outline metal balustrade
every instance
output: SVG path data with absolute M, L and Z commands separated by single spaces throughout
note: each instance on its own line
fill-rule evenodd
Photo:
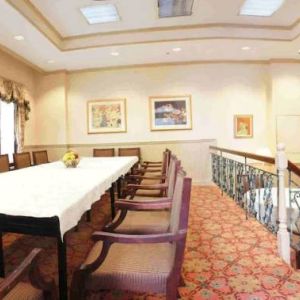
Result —
M 212 180 L 221 190 L 222 194 L 226 194 L 245 210 L 245 216 L 247 220 L 250 216 L 255 218 L 274 234 L 277 234 L 279 241 L 279 252 L 286 261 L 289 262 L 289 254 L 290 240 L 292 241 L 291 245 L 297 252 L 297 267 L 300 267 L 300 169 L 294 164 L 286 159 L 282 144 L 278 149 L 276 159 L 269 157 L 212 146 L 210 147 L 211 153 Z M 259 167 L 253 162 L 262 162 L 263 164 Z M 285 178 L 285 172 L 289 175 Z

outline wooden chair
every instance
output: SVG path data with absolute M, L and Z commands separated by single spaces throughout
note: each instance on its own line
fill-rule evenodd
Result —
M 115 155 L 115 149 L 113 148 L 110 148 L 106 149 L 93 149 L 93 156 L 96 157 L 114 157 Z
M 96 243 L 92 249 L 83 265 L 76 271 L 74 272 L 71 285 L 71 300 L 84 300 L 89 291 L 99 291 L 107 289 L 114 290 L 128 290 L 136 292 L 165 293 L 167 300 L 173 300 L 177 299 L 177 288 L 180 282 L 188 224 L 188 220 L 191 186 L 191 179 L 186 177 L 184 172 L 180 171 L 177 177 L 170 220 L 170 226 L 168 232 L 159 234 L 139 235 L 127 235 L 105 232 L 95 232 L 92 237 Z
M 139 147 L 134 147 L 136 148 L 119 148 L 118 151 L 118 156 L 136 156 L 138 157 L 138 161 L 135 167 L 136 168 L 137 168 L 141 161 L 141 151 Z
M 115 204 L 119 210 L 115 219 L 109 224 L 104 227 L 104 231 L 128 234 L 145 234 L 166 232 L 168 230 L 170 223 L 170 209 L 172 205 L 174 189 L 177 176 L 181 170 L 179 166 L 180 162 L 176 161 L 174 173 L 168 184 L 168 189 L 166 197 L 159 198 L 155 197 L 151 198 L 137 197 L 132 200 L 123 199 L 117 200 Z
M 6 172 L 10 170 L 9 163 L 9 159 L 7 154 L 2 154 L 4 155 L 0 155 L 0 173 L 2 172 Z
M 160 177 L 146 176 L 142 176 L 143 180 L 140 184 L 128 184 L 127 187 L 127 192 L 131 197 L 131 199 L 135 198 L 136 196 L 141 197 L 160 197 L 165 195 L 168 188 L 169 181 L 170 181 L 174 174 L 175 170 L 175 165 L 177 160 L 176 156 L 172 155 L 170 161 L 170 165 L 167 171 L 167 175 L 160 175 Z M 160 181 L 164 180 L 167 182 L 161 183 L 153 183 L 150 181 L 156 178 L 161 178 Z M 144 180 L 149 180 L 149 181 L 148 182 Z
M 45 163 L 49 163 L 48 157 L 47 150 L 43 150 L 39 151 L 34 151 L 32 152 L 33 160 L 34 165 L 45 164 Z
M 25 152 L 21 153 L 14 153 L 13 156 L 14 161 L 15 169 L 20 169 L 24 168 L 29 167 L 31 166 L 31 162 L 30 153 L 28 152 Z
M 54 281 L 46 281 L 42 279 L 41 275 L 37 266 L 37 262 L 38 256 L 42 250 L 35 248 L 31 252 L 19 266 L 17 269 L 4 279 L 0 277 L 0 299 L 7 300 L 17 300 L 21 299 L 32 300 L 56 300 L 57 298 L 56 290 Z M 31 283 L 26 283 L 21 281 L 27 274 Z

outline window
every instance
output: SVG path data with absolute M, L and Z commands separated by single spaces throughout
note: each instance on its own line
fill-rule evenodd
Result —
M 0 100 L 0 153 L 3 154 L 9 154 L 9 160 L 12 161 L 13 159 L 13 154 L 15 151 L 15 140 L 14 129 L 15 109 L 15 105 L 12 103 L 7 103 L 3 101 Z

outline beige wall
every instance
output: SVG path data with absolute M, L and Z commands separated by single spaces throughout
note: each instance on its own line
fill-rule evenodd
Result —
M 107 71 L 75 73 L 69 75 L 68 97 L 69 123 L 69 129 L 70 143 L 100 143 L 146 141 L 186 140 L 205 139 L 217 139 L 219 144 L 227 147 L 243 149 L 254 151 L 260 147 L 264 147 L 268 144 L 265 138 L 266 120 L 266 91 L 265 80 L 268 70 L 265 66 L 257 65 L 204 64 L 200 65 L 179 66 L 152 68 L 143 68 Z M 192 96 L 193 129 L 184 131 L 169 131 L 151 132 L 149 127 L 149 110 L 148 97 L 158 95 L 181 95 L 187 94 Z M 93 99 L 110 99 L 113 98 L 127 98 L 127 133 L 96 135 L 87 135 L 86 102 Z M 255 122 L 254 139 L 233 139 L 233 114 L 253 114 Z
M 49 74 L 40 74 L 4 52 L 0 52 L 0 76 L 20 82 L 26 85 L 31 101 L 31 109 L 30 120 L 27 124 L 25 142 L 27 149 L 47 148 L 51 159 L 58 159 L 68 147 L 76 148 L 82 155 L 91 155 L 93 147 L 108 147 L 141 146 L 144 159 L 159 159 L 164 148 L 169 147 L 180 156 L 185 167 L 196 182 L 207 182 L 209 178 L 209 163 L 208 146 L 212 144 L 257 153 L 266 153 L 267 149 L 275 150 L 276 140 L 276 119 L 278 115 L 300 114 L 300 70 L 297 64 L 253 64 L 249 63 L 223 64 L 203 64 L 138 68 L 74 72 L 70 73 L 60 72 Z M 149 122 L 149 96 L 181 95 L 187 94 L 192 96 L 192 108 L 193 130 L 151 132 Z M 127 133 L 87 135 L 87 125 L 86 104 L 89 99 L 127 98 Z M 254 139 L 235 139 L 233 135 L 233 118 L 235 114 L 252 114 L 254 119 Z M 300 152 L 292 155 L 295 160 L 300 160 Z
M 272 93 L 270 115 L 272 127 L 271 128 L 271 135 L 274 137 L 271 146 L 274 150 L 277 143 L 284 142 L 277 138 L 279 128 L 276 126 L 286 126 L 285 130 L 289 131 L 288 126 L 295 122 L 291 122 L 293 118 L 289 118 L 289 116 L 296 116 L 300 117 L 300 71 L 299 64 L 275 64 L 270 68 L 270 72 L 272 80 Z M 300 163 L 300 156 L 299 135 L 300 127 L 295 132 L 290 135 L 285 137 L 284 141 L 287 147 L 287 151 L 289 158 Z M 279 116 L 284 117 L 286 124 L 277 120 Z
M 195 184 L 209 182 L 210 174 L 209 153 L 208 146 L 217 142 L 220 146 L 256 152 L 267 147 L 269 142 L 265 139 L 267 119 L 267 106 L 268 66 L 256 64 L 203 64 L 201 65 L 173 66 L 149 68 L 133 68 L 113 70 L 66 73 L 58 73 L 42 76 L 37 83 L 37 89 L 36 110 L 39 112 L 36 117 L 37 132 L 36 132 L 39 148 L 47 148 L 53 160 L 59 158 L 68 146 L 77 149 L 81 155 L 91 155 L 93 147 L 119 147 L 140 145 L 142 149 L 144 159 L 160 159 L 161 153 L 165 147 L 169 147 L 180 157 L 185 168 L 194 179 Z M 192 110 L 193 130 L 151 132 L 149 122 L 149 96 L 166 95 L 182 95 L 187 94 L 192 96 Z M 87 123 L 86 106 L 89 99 L 127 98 L 127 132 L 110 134 L 87 134 Z M 254 139 L 233 139 L 233 118 L 234 114 L 254 114 Z

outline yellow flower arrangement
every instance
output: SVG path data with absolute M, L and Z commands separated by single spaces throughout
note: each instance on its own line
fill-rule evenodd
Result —
M 79 157 L 77 153 L 72 150 L 68 150 L 64 155 L 62 160 L 66 167 L 73 167 L 73 168 L 77 167 L 77 166 L 79 162 Z

